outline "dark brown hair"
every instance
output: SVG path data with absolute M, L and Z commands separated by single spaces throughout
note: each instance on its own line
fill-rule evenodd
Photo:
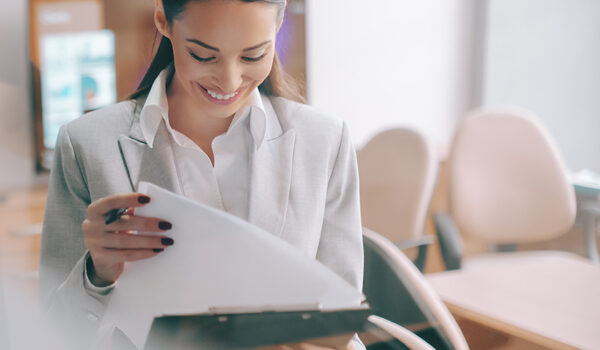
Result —
M 290 76 L 284 71 L 279 60 L 277 53 L 275 52 L 271 71 L 269 75 L 259 87 L 259 90 L 266 95 L 275 96 L 279 96 L 300 102 L 306 102 L 301 92 L 300 85 Z M 167 67 L 174 60 L 172 43 L 168 38 L 163 36 L 160 41 L 157 51 L 137 89 L 130 97 L 130 99 L 135 99 L 148 93 L 154 81 L 163 69 Z M 162 0 L 164 10 L 166 19 L 169 25 L 183 13 L 188 2 L 193 1 L 207 1 L 205 0 Z M 277 18 L 277 24 L 283 17 L 286 5 L 286 0 L 237 0 L 245 2 L 263 2 L 279 6 Z

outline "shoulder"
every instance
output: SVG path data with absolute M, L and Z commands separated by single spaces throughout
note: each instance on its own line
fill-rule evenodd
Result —
M 100 134 L 105 135 L 115 134 L 120 135 L 128 132 L 131 127 L 136 106 L 136 102 L 132 100 L 127 100 L 89 112 L 74 120 L 66 124 L 64 127 L 72 137 L 79 134 L 82 138 Z
M 137 105 L 135 101 L 131 100 L 126 100 L 85 114 L 63 126 L 63 132 L 68 133 L 70 140 L 81 140 L 90 141 L 94 139 L 101 138 L 111 139 L 123 134 L 127 134 L 131 127 L 134 116 L 135 109 Z
M 308 139 L 312 142 L 329 144 L 334 147 L 340 143 L 342 138 L 347 131 L 345 123 L 341 118 L 321 111 L 311 106 L 279 97 L 269 97 L 284 132 L 291 129 L 295 129 L 297 137 L 304 139 Z
M 343 121 L 341 118 L 323 112 L 311 106 L 299 102 L 293 101 L 280 97 L 270 97 L 271 102 L 283 127 L 289 126 L 302 127 L 322 127 L 338 129 L 342 127 Z

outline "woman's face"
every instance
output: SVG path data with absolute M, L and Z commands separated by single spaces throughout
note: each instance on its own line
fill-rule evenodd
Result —
M 175 77 L 188 95 L 208 117 L 226 118 L 231 116 L 245 104 L 253 90 L 261 84 L 270 73 L 275 51 L 275 42 L 278 25 L 276 20 L 278 7 L 270 4 L 260 2 L 250 3 L 239 1 L 190 1 L 181 16 L 173 20 L 169 35 L 173 45 L 174 55 Z

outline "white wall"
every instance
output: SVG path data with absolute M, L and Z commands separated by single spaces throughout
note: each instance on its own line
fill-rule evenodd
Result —
M 575 171 L 586 167 L 600 173 L 600 1 L 594 0 L 488 0 L 487 17 L 487 28 L 483 82 L 483 104 L 513 104 L 525 107 L 537 113 L 554 136 L 570 168 Z
M 307 86 L 309 102 L 320 109 L 335 114 L 347 120 L 356 144 L 361 145 L 375 132 L 386 126 L 400 124 L 415 126 L 423 131 L 440 146 L 444 147 L 450 139 L 456 122 L 473 104 L 475 44 L 475 0 L 415 0 L 307 0 Z
M 2 11 L 0 11 L 0 190 L 16 187 L 23 187 L 32 184 L 35 178 L 34 166 L 35 162 L 34 158 L 32 117 L 30 109 L 30 86 L 28 50 L 27 46 L 28 38 L 28 7 L 26 0 L 11 0 L 3 2 Z
M 473 104 L 474 48 L 474 11 L 476 0 L 415 1 L 403 0 L 306 0 L 307 36 L 307 84 L 310 102 L 318 108 L 345 118 L 350 125 L 355 143 L 362 144 L 375 132 L 388 125 L 407 124 L 421 129 L 441 147 L 445 147 L 451 136 L 456 122 Z M 35 180 L 34 169 L 33 133 L 30 108 L 30 97 L 27 49 L 27 5 L 25 0 L 13 0 L 6 3 L 0 15 L 0 163 L 3 167 L 0 179 L 0 188 L 29 185 Z

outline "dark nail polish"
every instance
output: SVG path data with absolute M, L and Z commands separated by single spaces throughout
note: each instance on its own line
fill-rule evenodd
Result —
M 168 246 L 172 245 L 174 244 L 174 240 L 170 238 L 162 238 L 161 241 L 162 244 Z
M 168 230 L 172 228 L 172 224 L 166 221 L 161 221 L 160 223 L 159 221 L 158 227 L 162 230 Z
M 150 197 L 146 196 L 139 196 L 138 198 L 138 202 L 142 204 L 145 204 L 150 202 Z
M 164 251 L 164 249 L 162 248 L 154 248 L 153 251 L 154 252 L 158 253 Z

